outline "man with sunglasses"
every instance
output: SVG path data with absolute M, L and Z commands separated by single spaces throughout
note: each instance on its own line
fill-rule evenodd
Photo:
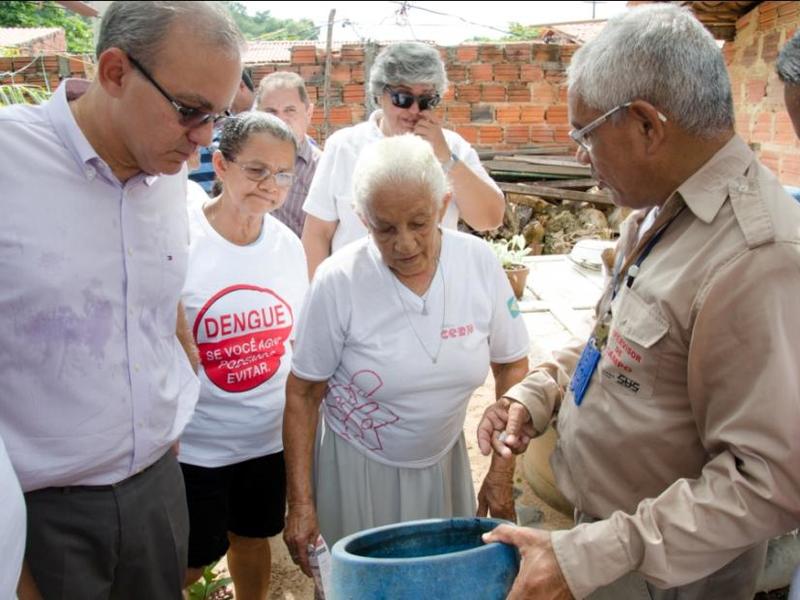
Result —
M 467 141 L 453 131 L 444 128 L 435 110 L 447 88 L 447 77 L 439 52 L 433 47 L 418 42 L 396 43 L 384 49 L 377 57 L 370 71 L 369 91 L 380 108 L 371 114 L 368 121 L 336 132 L 327 141 L 303 208 L 307 214 L 302 237 L 308 260 L 310 277 L 322 260 L 346 244 L 367 235 L 367 230 L 352 208 L 352 174 L 359 155 L 373 143 L 385 137 L 406 134 L 416 134 L 429 142 L 448 176 L 454 195 L 442 222 L 445 227 L 456 229 L 459 217 L 476 230 L 494 229 L 502 224 L 505 202 L 502 193 L 483 168 L 477 154 Z
M 213 126 L 228 112 L 241 74 L 241 35 L 223 6 L 207 2 L 114 2 L 104 16 L 98 40 L 96 75 L 94 81 L 65 80 L 48 103 L 34 107 L 17 106 L 0 110 L 0 134 L 9 150 L 0 166 L 4 214 L 0 226 L 0 341 L 6 350 L 0 359 L 0 432 L 25 495 L 28 517 L 28 536 L 20 598 L 180 598 L 186 563 L 188 524 L 183 480 L 172 448 L 197 401 L 198 381 L 175 331 L 190 339 L 179 300 L 186 272 L 188 237 L 185 160 L 199 145 L 209 144 Z
M 640 7 L 610 21 L 600 35 L 577 51 L 568 70 L 568 104 L 578 159 L 592 168 L 594 178 L 611 193 L 616 204 L 636 209 L 622 228 L 613 275 L 599 303 L 592 336 L 555 354 L 552 361 L 536 367 L 486 413 L 479 429 L 480 449 L 506 455 L 523 449 L 526 438 L 542 433 L 555 415 L 559 439 L 551 460 L 558 487 L 576 508 L 577 526 L 569 531 L 548 532 L 502 526 L 484 540 L 508 542 L 521 548 L 521 569 L 509 598 L 601 598 L 633 600 L 752 600 L 769 538 L 797 527 L 800 517 L 800 343 L 800 313 L 800 208 L 735 132 L 732 96 L 724 60 L 713 38 L 688 10 L 670 4 Z

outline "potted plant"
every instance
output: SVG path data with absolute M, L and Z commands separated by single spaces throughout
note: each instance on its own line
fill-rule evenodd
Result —
M 510 240 L 504 239 L 489 241 L 490 246 L 496 255 L 508 277 L 515 295 L 517 299 L 521 299 L 524 293 L 526 280 L 530 269 L 523 262 L 523 258 L 531 253 L 531 249 L 526 246 L 526 242 L 523 235 L 518 234 L 513 236 Z

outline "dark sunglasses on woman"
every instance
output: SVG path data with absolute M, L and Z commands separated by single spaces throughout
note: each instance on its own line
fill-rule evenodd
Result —
M 404 109 L 408 109 L 416 102 L 420 111 L 423 111 L 434 108 L 440 103 L 441 99 L 438 93 L 422 95 L 417 96 L 408 92 L 399 90 L 394 90 L 390 88 L 385 88 L 389 94 L 392 104 L 396 107 Z

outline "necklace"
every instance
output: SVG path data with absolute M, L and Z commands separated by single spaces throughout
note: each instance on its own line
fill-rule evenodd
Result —
M 414 336 L 421 347 L 430 360 L 432 364 L 436 364 L 442 347 L 442 339 L 441 334 L 437 336 L 438 343 L 436 347 L 435 353 L 431 353 L 414 326 L 401 294 L 397 283 L 397 279 L 390 269 L 389 273 L 396 293 L 405 317 Z M 426 293 L 422 296 L 423 306 L 421 313 L 423 315 L 428 315 L 427 307 L 426 303 L 434 283 L 437 273 L 440 275 L 442 286 L 442 317 L 439 332 L 441 332 L 444 328 L 446 309 L 446 292 L 445 281 L 442 268 L 437 257 L 436 266 L 436 270 Z

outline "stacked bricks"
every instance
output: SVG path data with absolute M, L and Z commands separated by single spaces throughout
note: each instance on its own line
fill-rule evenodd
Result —
M 53 91 L 57 88 L 61 79 L 68 77 L 87 78 L 93 71 L 93 64 L 90 57 L 74 55 L 69 57 L 53 55 L 49 56 L 28 56 L 0 57 L 0 84 L 19 84 L 49 89 Z M 7 75 L 15 72 L 13 76 Z
M 570 144 L 566 102 L 566 65 L 577 47 L 542 43 L 482 44 L 439 48 L 450 84 L 442 105 L 437 111 L 447 127 L 456 131 L 479 149 L 515 149 L 547 142 Z M 353 125 L 368 117 L 365 74 L 365 47 L 361 45 L 343 45 L 340 50 L 333 52 L 329 97 L 329 132 Z M 324 79 L 325 51 L 312 46 L 294 46 L 291 52 L 291 62 L 253 65 L 254 77 L 257 82 L 264 76 L 277 70 L 298 72 L 305 79 L 310 98 L 317 104 L 309 134 L 322 143 L 323 121 L 322 99 Z
M 775 68 L 778 52 L 792 36 L 800 24 L 800 2 L 765 1 L 738 20 L 735 40 L 724 45 L 723 52 L 731 79 L 737 131 L 757 152 L 762 162 L 775 173 L 784 184 L 800 186 L 800 148 L 783 103 L 783 85 L 777 76 Z

